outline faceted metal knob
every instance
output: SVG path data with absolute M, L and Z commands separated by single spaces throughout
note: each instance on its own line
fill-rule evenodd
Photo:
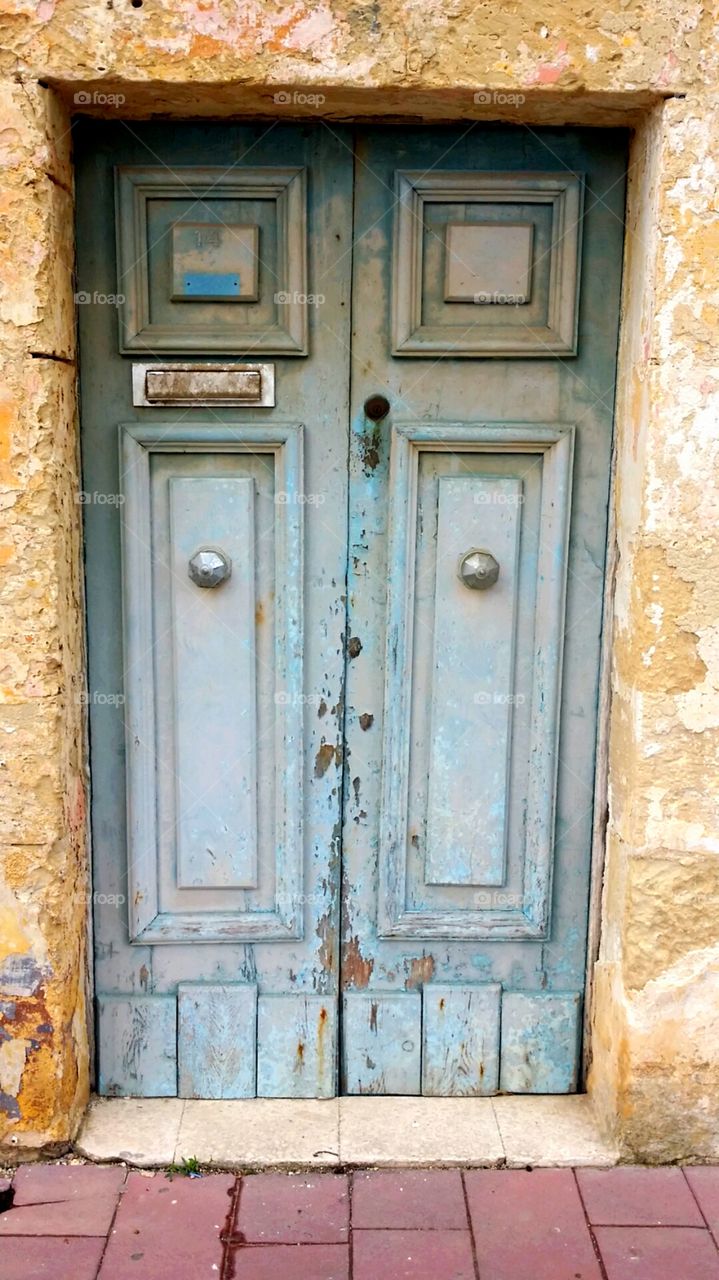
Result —
M 198 549 L 190 559 L 188 565 L 188 575 L 197 586 L 204 588 L 216 587 L 230 577 L 232 569 L 231 560 L 222 552 L 214 548 L 204 547 Z
M 460 558 L 458 570 L 458 576 L 465 586 L 472 589 L 484 590 L 492 586 L 498 579 L 500 567 L 495 557 L 485 549 L 471 549 Z

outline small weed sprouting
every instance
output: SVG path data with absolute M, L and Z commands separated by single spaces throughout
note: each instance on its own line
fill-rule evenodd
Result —
M 180 1164 L 173 1163 L 168 1166 L 166 1172 L 167 1177 L 171 1180 L 175 1176 L 179 1175 L 194 1178 L 202 1177 L 198 1158 L 194 1156 L 187 1158 L 183 1158 Z

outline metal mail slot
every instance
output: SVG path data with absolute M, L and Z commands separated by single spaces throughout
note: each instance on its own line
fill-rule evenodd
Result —
M 275 405 L 275 386 L 274 363 L 224 365 L 208 362 L 188 364 L 132 364 L 133 405 L 138 406 L 229 406 L 246 405 L 270 407 Z

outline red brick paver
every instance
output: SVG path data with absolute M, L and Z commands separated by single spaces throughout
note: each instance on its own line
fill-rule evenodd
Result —
M 378 1171 L 355 1174 L 353 1180 L 352 1205 L 352 1222 L 354 1228 L 467 1229 L 467 1216 L 460 1170 L 426 1170 L 416 1169 L 407 1171 Z
M 303 1175 L 259 1174 L 243 1180 L 240 1196 L 240 1207 L 237 1225 L 238 1234 L 247 1242 L 300 1244 L 345 1243 L 349 1233 L 349 1201 L 347 1177 L 330 1174 Z
M 572 1171 L 568 1169 L 543 1169 L 530 1172 L 515 1170 L 478 1170 L 465 1174 L 468 1200 L 475 1238 L 480 1275 L 497 1280 L 570 1280 L 577 1275 L 583 1280 L 603 1280 Z
M 48 1237 L 43 1238 L 35 1237 L 11 1237 L 0 1239 L 0 1275 L 3 1280 L 95 1280 L 105 1244 L 104 1238 Z
M 353 1232 L 353 1280 L 448 1280 L 476 1280 L 470 1236 L 468 1231 L 436 1231 L 368 1230 Z
M 349 1280 L 349 1247 L 345 1245 L 277 1245 L 246 1247 L 233 1254 L 232 1280 Z
M 32 1165 L 19 1168 L 13 1180 L 14 1200 L 12 1209 L 0 1215 L 0 1235 L 41 1236 L 105 1236 L 109 1230 L 126 1173 L 125 1169 L 115 1167 Z
M 101 1280 L 179 1280 L 220 1274 L 223 1257 L 221 1237 L 226 1231 L 231 1210 L 234 1178 L 228 1175 L 209 1175 L 203 1179 L 168 1178 L 161 1174 L 148 1178 L 139 1173 L 129 1173 L 99 1275 Z
M 698 1202 L 703 1215 L 718 1244 L 719 1242 L 719 1167 L 689 1167 L 684 1170 L 688 1182 Z
M 606 1170 L 588 1169 L 577 1171 L 577 1179 L 589 1222 L 596 1225 L 677 1226 L 704 1226 L 703 1220 L 694 1197 L 680 1168 L 620 1167 Z
M 128 1172 L 124 1168 L 43 1165 L 21 1168 L 14 1177 L 15 1205 L 0 1214 L 0 1280 L 287 1280 L 719 1280 L 719 1168 L 622 1168 L 611 1170 L 404 1170 L 345 1173 L 174 1176 Z
M 597 1229 L 596 1236 L 607 1273 L 607 1280 L 709 1280 L 719 1280 L 719 1255 L 707 1231 L 682 1227 L 667 1228 L 655 1227 L 604 1227 Z

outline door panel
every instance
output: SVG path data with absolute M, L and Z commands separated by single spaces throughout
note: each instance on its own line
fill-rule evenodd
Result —
M 341 761 L 352 193 L 351 139 L 320 126 L 82 124 L 77 128 L 79 288 L 90 297 L 120 296 L 117 305 L 80 305 L 90 706 L 93 780 L 92 821 L 99 1087 L 103 1093 L 170 1096 L 329 1096 L 336 1092 Z M 133 405 L 132 363 L 185 364 L 193 356 L 222 363 L 269 361 L 275 366 L 275 404 Z M 230 577 L 209 589 L 188 577 L 189 561 L 203 545 L 220 549 L 232 564 Z M 306 302 L 311 278 L 317 306 Z
M 301 493 L 302 428 L 296 426 L 232 425 L 231 436 L 225 426 L 184 425 L 176 428 L 129 427 L 122 430 L 123 558 L 127 724 L 128 880 L 132 939 L 157 942 L 253 940 L 301 936 L 300 898 L 303 892 L 302 803 L 303 642 L 299 587 L 303 580 L 302 525 L 299 503 L 274 500 Z M 228 579 L 209 589 L 197 584 L 187 572 L 193 558 L 206 545 L 219 548 L 231 567 Z M 286 587 L 275 589 L 275 565 L 281 559 L 289 574 Z
M 577 1088 L 591 842 L 596 710 L 623 212 L 624 140 L 603 131 L 527 131 L 497 128 L 380 130 L 357 139 L 349 559 L 342 984 L 348 1013 L 343 1032 L 343 1086 L 349 1093 L 388 1091 L 407 1063 L 399 1036 L 382 1035 L 374 1011 L 391 998 L 394 1021 L 422 1019 L 421 1090 L 429 1094 L 570 1091 Z M 471 551 L 491 552 L 500 575 L 485 591 L 465 580 L 460 561 Z M 366 417 L 363 403 L 380 392 L 391 407 L 380 423 Z
M 552 833 L 559 677 L 561 667 L 572 432 L 549 427 L 399 425 L 391 435 L 389 559 L 393 567 L 388 589 L 379 875 L 379 930 L 382 937 L 451 938 L 541 937 L 546 933 L 552 865 Z M 460 578 L 460 561 L 475 548 L 491 548 L 499 563 L 499 578 L 487 591 L 471 589 Z M 510 447 L 514 453 L 483 452 Z

